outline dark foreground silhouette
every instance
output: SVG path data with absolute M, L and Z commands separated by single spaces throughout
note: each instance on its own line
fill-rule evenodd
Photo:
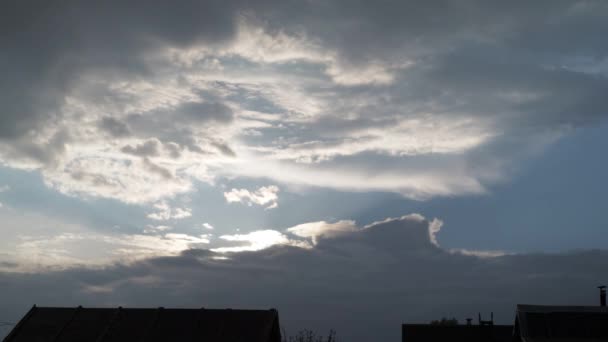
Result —
M 73 308 L 39 307 L 34 306 L 21 320 L 4 340 L 6 342 L 53 341 L 70 342 L 93 341 L 102 342 L 125 341 L 207 341 L 221 342 L 226 341 L 281 342 L 279 319 L 277 310 L 185 309 L 145 308 Z

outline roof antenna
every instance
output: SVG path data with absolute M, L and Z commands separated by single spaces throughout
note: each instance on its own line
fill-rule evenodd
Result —
M 493 326 L 494 322 L 493 321 L 493 312 L 491 312 L 491 319 L 489 320 L 483 320 L 481 319 L 481 315 L 482 314 L 478 313 L 479 325 L 482 326 Z

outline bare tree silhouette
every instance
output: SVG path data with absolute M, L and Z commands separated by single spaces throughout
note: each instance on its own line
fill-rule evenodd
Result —
M 334 330 L 330 330 L 327 336 L 325 337 L 316 333 L 311 330 L 304 329 L 300 331 L 294 335 L 288 337 L 284 331 L 283 334 L 283 342 L 336 342 L 336 333 Z

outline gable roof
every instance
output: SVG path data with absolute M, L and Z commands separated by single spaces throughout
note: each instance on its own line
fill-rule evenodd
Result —
M 578 341 L 608 341 L 608 308 L 599 306 L 550 306 L 528 305 L 518 305 L 517 308 L 515 326 L 515 333 L 522 341 L 527 342 L 561 341 L 561 342 Z
M 240 341 L 263 342 L 280 342 L 280 331 L 277 310 L 186 309 L 142 308 L 74 308 L 38 307 L 34 306 L 21 320 L 4 340 L 4 342 L 51 341 L 61 342 L 80 341 L 103 342 L 140 341 L 212 341 L 217 342 Z
M 513 325 L 492 325 L 488 326 L 474 325 L 443 325 L 421 324 L 402 324 L 402 342 L 425 342 L 430 341 L 473 342 L 477 341 L 490 342 L 511 342 L 513 333 Z

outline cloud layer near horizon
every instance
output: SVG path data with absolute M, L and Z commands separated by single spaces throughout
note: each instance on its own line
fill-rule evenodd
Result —
M 34 273 L 0 273 L 2 307 L 0 314 L 15 320 L 31 305 L 140 306 L 244 308 L 278 308 L 284 325 L 287 329 L 310 328 L 320 330 L 337 329 L 340 339 L 352 341 L 370 341 L 399 338 L 401 322 L 424 322 L 444 316 L 463 318 L 493 311 L 500 323 L 511 323 L 515 303 L 558 304 L 596 304 L 596 285 L 603 280 L 608 259 L 606 251 L 588 251 L 554 254 L 530 254 L 481 256 L 446 250 L 437 245 L 435 239 L 440 223 L 415 214 L 386 220 L 361 228 L 348 221 L 333 224 L 319 223 L 294 227 L 291 231 L 311 242 L 306 248 L 284 242 L 256 251 L 224 254 L 203 249 L 189 249 L 176 256 L 150 258 L 127 264 L 121 263 L 95 269 L 75 267 L 65 270 Z
M 197 180 L 213 184 L 222 178 L 267 178 L 278 184 L 325 187 L 353 191 L 390 191 L 416 199 L 486 192 L 488 186 L 508 177 L 519 159 L 530 156 L 573 128 L 603 120 L 607 107 L 606 50 L 600 32 L 606 32 L 607 5 L 600 1 L 538 1 L 533 4 L 478 1 L 419 3 L 317 1 L 287 4 L 271 1 L 249 3 L 235 0 L 173 3 L 161 1 L 146 2 L 145 6 L 109 1 L 91 6 L 74 3 L 38 5 L 43 7 L 32 11 L 27 2 L 19 2 L 5 12 L 2 43 L 7 53 L 0 61 L 3 78 L 1 89 L 0 160 L 4 166 L 39 171 L 48 185 L 66 194 L 110 198 L 129 203 L 151 203 L 193 190 Z

